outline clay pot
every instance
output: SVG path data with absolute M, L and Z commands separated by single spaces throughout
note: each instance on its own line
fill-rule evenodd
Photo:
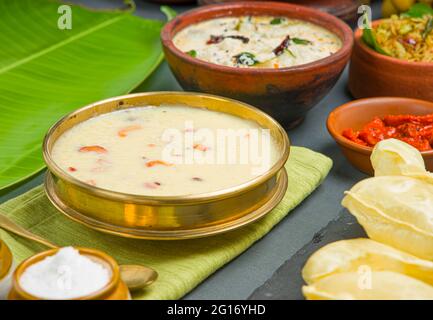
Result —
M 360 5 L 360 1 L 356 0 L 288 0 L 284 1 L 284 0 L 280 2 L 284 2 L 296 4 L 307 6 L 318 9 L 336 16 L 341 19 L 352 25 L 357 21 L 357 9 Z M 235 2 L 239 2 L 239 0 L 198 0 L 198 4 L 205 5 L 219 3 Z M 261 1 L 259 0 L 248 0 L 251 1 Z
M 382 118 L 387 115 L 399 115 L 403 114 L 424 115 L 433 113 L 433 103 L 427 101 L 404 98 L 380 97 L 382 98 L 371 98 L 352 101 L 341 106 L 333 110 L 329 115 L 327 121 L 327 127 L 329 132 L 339 146 L 342 152 L 350 163 L 359 170 L 369 175 L 373 175 L 374 173 L 370 160 L 370 158 L 373 148 L 360 145 L 342 136 L 342 130 L 349 128 L 356 130 L 360 130 L 366 124 L 376 117 Z M 422 154 L 427 170 L 433 171 L 433 151 L 423 151 Z
M 173 73 L 180 84 L 185 90 L 204 92 L 228 97 L 243 101 L 258 107 L 272 116 L 288 129 L 300 123 L 310 109 L 316 105 L 334 86 L 345 66 L 350 56 L 353 40 L 352 30 L 341 20 L 333 16 L 311 8 L 278 2 L 237 2 L 218 5 L 206 6 L 190 11 L 178 16 L 167 24 L 162 30 L 161 37 L 166 59 Z M 192 57 L 176 48 L 172 40 L 175 34 L 185 27 L 201 21 L 224 16 L 244 16 L 246 15 L 259 15 L 282 16 L 308 21 L 321 26 L 333 32 L 341 38 L 343 45 L 341 49 L 329 57 L 306 64 L 285 68 L 276 69 L 248 68 L 236 68 L 209 63 Z
M 194 0 L 149 0 L 147 1 L 161 4 L 169 4 L 173 5 L 180 4 L 192 4 L 197 2 Z
M 391 57 L 378 53 L 366 45 L 362 39 L 362 30 L 357 29 L 355 33 L 355 42 L 349 70 L 349 90 L 355 98 L 362 98 L 378 96 L 399 96 L 433 101 L 433 63 L 423 62 L 411 62 Z M 374 21 L 373 26 L 381 21 Z

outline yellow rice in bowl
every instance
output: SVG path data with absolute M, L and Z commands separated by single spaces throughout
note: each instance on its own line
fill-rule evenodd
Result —
M 385 19 L 375 26 L 374 30 L 377 42 L 381 48 L 385 50 L 390 56 L 408 61 L 419 62 L 433 62 L 433 29 L 433 17 L 427 15 L 421 18 L 415 18 L 395 15 L 388 19 Z

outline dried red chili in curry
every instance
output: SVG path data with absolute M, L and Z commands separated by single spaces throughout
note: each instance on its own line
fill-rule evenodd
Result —
M 420 151 L 425 151 L 432 150 L 433 142 L 433 114 L 421 116 L 411 115 L 388 115 L 382 118 L 376 117 L 370 122 L 365 125 L 360 131 L 356 131 L 351 128 L 343 130 L 342 135 L 348 139 L 358 144 L 372 147 L 381 140 L 392 138 L 401 140 L 415 147 Z

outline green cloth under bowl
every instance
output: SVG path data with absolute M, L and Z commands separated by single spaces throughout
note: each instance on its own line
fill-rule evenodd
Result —
M 332 161 L 328 157 L 305 148 L 297 147 L 292 147 L 289 159 L 285 166 L 288 174 L 288 189 L 283 199 L 275 209 L 260 220 L 237 230 L 219 235 L 199 239 L 172 241 L 156 241 L 128 239 L 97 232 L 70 220 L 54 208 L 46 197 L 42 186 L 37 187 L 24 194 L 1 205 L 0 211 L 5 213 L 16 222 L 31 231 L 61 246 L 69 245 L 95 248 L 106 252 L 115 258 L 119 264 L 141 264 L 149 266 L 158 271 L 159 275 L 157 282 L 142 291 L 134 293 L 133 299 L 179 299 L 217 270 L 246 250 L 255 242 L 265 235 L 295 207 L 317 188 L 327 175 L 332 165 Z M 13 253 L 15 261 L 20 262 L 31 255 L 46 249 L 42 246 L 18 237 L 0 229 L 0 235 L 10 248 Z

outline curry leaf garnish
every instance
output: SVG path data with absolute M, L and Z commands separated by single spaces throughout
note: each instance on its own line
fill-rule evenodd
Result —
M 255 55 L 251 53 L 247 52 L 243 52 L 233 57 L 237 63 L 242 65 L 251 66 L 258 64 L 259 62 L 255 57 Z
M 368 20 L 368 16 L 365 12 L 363 16 L 364 27 L 362 37 L 363 41 L 371 48 L 380 53 L 385 55 L 389 55 L 378 43 L 376 39 L 376 36 L 374 32 L 371 27 L 371 25 Z
M 282 23 L 284 19 L 282 18 L 275 18 L 271 20 L 270 23 L 272 25 L 277 25 Z
M 197 55 L 197 54 L 196 50 L 191 50 L 187 52 L 186 53 L 192 57 L 194 57 L 194 59 Z
M 429 17 L 427 22 L 426 25 L 425 30 L 423 32 L 422 36 L 423 40 L 427 40 L 426 39 L 433 29 L 433 17 Z
M 426 15 L 433 15 L 433 9 L 428 5 L 424 3 L 417 3 L 412 6 L 411 6 L 409 10 L 401 15 L 401 16 L 405 17 L 416 18 L 421 18 Z
M 301 45 L 307 45 L 312 44 L 312 42 L 308 40 L 299 38 L 292 38 L 293 43 Z

